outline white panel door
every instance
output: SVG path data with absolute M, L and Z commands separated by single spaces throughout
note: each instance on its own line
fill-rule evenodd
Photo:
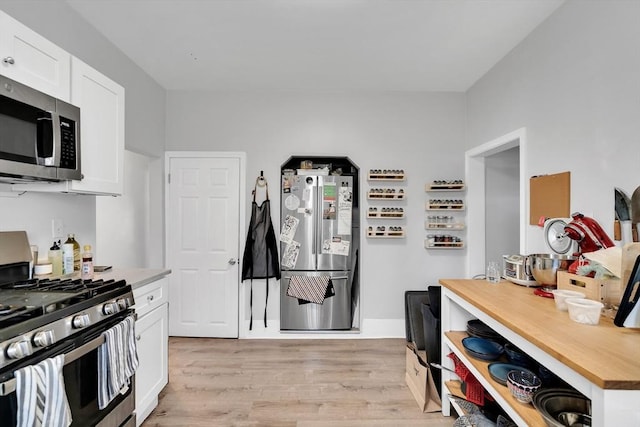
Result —
M 169 289 L 169 334 L 173 336 L 214 337 L 234 338 L 238 336 L 238 316 L 240 201 L 240 159 L 236 157 L 174 157 L 167 155 L 169 178 L 167 203 L 167 265 L 172 271 Z

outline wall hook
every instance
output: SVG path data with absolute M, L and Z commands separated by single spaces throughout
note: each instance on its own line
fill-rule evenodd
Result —
M 256 183 L 258 186 L 263 187 L 266 185 L 266 180 L 264 177 L 263 171 L 261 169 L 260 174 L 261 175 L 257 178 Z

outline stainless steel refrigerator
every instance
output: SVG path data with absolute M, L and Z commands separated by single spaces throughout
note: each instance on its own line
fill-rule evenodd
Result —
M 281 282 L 281 303 L 280 330 L 343 330 L 352 328 L 352 290 L 354 254 L 357 249 L 353 243 L 359 241 L 355 231 L 357 218 L 354 214 L 354 199 L 353 176 L 282 175 L 281 193 L 281 221 L 280 246 L 282 277 Z M 316 293 L 308 297 L 306 292 Z

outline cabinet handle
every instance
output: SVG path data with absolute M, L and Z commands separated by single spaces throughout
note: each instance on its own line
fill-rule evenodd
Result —
M 4 58 L 3 61 L 5 64 L 9 64 L 13 65 L 15 62 L 14 58 L 9 56 Z
M 137 341 L 140 341 L 141 340 L 141 336 L 139 335 L 137 335 L 136 338 Z
M 153 301 L 154 297 L 155 296 L 151 295 L 147 297 L 147 299 L 149 302 Z

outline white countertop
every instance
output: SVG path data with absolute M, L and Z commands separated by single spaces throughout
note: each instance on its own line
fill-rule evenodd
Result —
M 123 279 L 135 289 L 136 288 L 152 282 L 161 278 L 171 273 L 171 269 L 156 269 L 134 268 L 125 268 L 123 269 L 113 268 L 104 272 L 98 272 L 94 273 L 94 279 L 103 279 L 107 280 L 112 279 L 119 280 Z
M 136 268 L 113 268 L 103 272 L 95 272 L 93 279 L 97 280 L 101 279 L 108 280 L 112 279 L 116 280 L 120 280 L 124 279 L 134 289 L 159 279 L 171 273 L 171 269 L 158 269 Z M 76 272 L 73 274 L 59 276 L 64 279 L 69 278 L 75 279 L 80 278 L 80 272 Z M 44 276 L 35 276 L 37 277 L 46 279 L 49 278 L 57 278 L 48 274 Z

